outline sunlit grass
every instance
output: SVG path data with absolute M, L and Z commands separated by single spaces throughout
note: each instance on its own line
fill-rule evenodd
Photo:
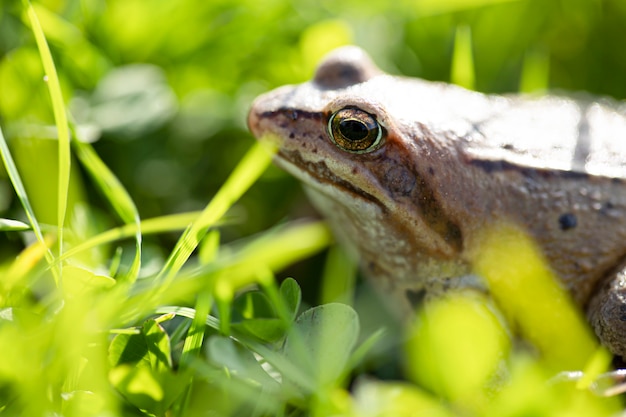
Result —
M 475 84 L 474 64 L 473 57 L 471 32 L 469 27 L 461 26 L 456 31 L 450 81 L 468 89 L 475 89 Z
M 34 9 L 24 0 L 24 6 L 47 76 L 58 139 L 57 225 L 40 225 L 1 129 L 0 154 L 27 221 L 1 219 L 0 230 L 31 242 L 18 256 L 0 267 L 0 414 L 9 415 L 47 416 L 134 415 L 175 416 L 200 415 L 292 416 L 391 416 L 430 415 L 435 416 L 616 415 L 622 407 L 618 399 L 597 397 L 588 389 L 596 376 L 608 368 L 609 356 L 596 344 L 582 318 L 558 287 L 534 245 L 521 231 L 505 227 L 487 231 L 474 259 L 476 272 L 486 278 L 498 307 L 487 296 L 470 291 L 426 304 L 401 336 L 381 327 L 365 334 L 362 318 L 353 310 L 356 267 L 341 249 L 331 248 L 322 276 L 321 306 L 304 306 L 299 285 L 291 278 L 278 283 L 274 273 L 330 246 L 333 241 L 329 230 L 321 221 L 287 222 L 245 239 L 222 243 L 222 229 L 244 219 L 232 208 L 268 167 L 272 153 L 259 144 L 251 147 L 203 210 L 141 219 L 133 197 L 90 145 L 82 142 L 67 117 L 54 64 Z M 122 222 L 64 247 L 59 243 L 75 232 L 66 220 L 70 161 L 73 155 L 87 174 L 90 186 L 98 190 L 108 205 L 104 210 Z M 343 44 L 354 36 L 347 21 L 328 19 L 308 28 L 300 40 L 305 65 L 311 66 L 332 43 Z M 456 29 L 451 80 L 470 89 L 475 87 L 471 33 L 466 25 Z M 182 232 L 181 236 L 157 274 L 146 273 L 142 243 L 147 234 Z M 403 355 L 396 378 L 406 378 L 404 382 L 380 381 L 366 374 L 373 370 L 369 355 L 380 344 L 399 348 L 384 355 Z M 548 69 L 544 55 L 528 54 L 522 74 L 524 90 L 546 86 Z M 499 1 L 423 2 L 432 11 L 445 6 L 456 11 Z M 85 264 L 79 256 L 94 248 L 105 248 L 109 255 L 100 264 Z M 585 375 L 578 382 L 554 382 L 560 370 L 585 370 Z M 518 331 L 534 346 L 518 345 L 513 333 Z M 124 259 L 123 241 L 132 240 L 131 258 Z M 63 265 L 63 286 L 55 286 L 57 268 Z M 382 306 L 372 303 L 364 307 L 378 316 Z M 71 37 L 60 36 L 66 44 Z
M 475 268 L 477 273 L 486 278 L 491 292 L 510 322 L 519 327 L 519 331 L 536 346 L 540 349 L 548 365 L 556 370 L 571 369 L 583 369 L 599 347 L 595 338 L 579 310 L 574 304 L 569 295 L 559 284 L 531 239 L 522 231 L 510 225 L 497 225 L 489 230 L 485 230 L 480 247 L 475 256 Z
M 65 102 L 63 98 L 57 72 L 46 39 L 38 18 L 33 7 L 28 0 L 23 0 L 24 7 L 34 36 L 38 47 L 44 69 L 47 84 L 52 102 L 52 108 L 57 130 L 58 152 L 58 162 L 59 160 L 57 199 L 57 234 L 59 255 L 63 252 L 63 232 L 65 219 L 67 208 L 67 196 L 69 192 L 70 164 L 70 137 L 67 116 L 65 108 Z

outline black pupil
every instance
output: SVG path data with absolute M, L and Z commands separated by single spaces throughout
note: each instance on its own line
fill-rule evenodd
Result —
M 356 120 L 344 120 L 339 123 L 339 129 L 342 135 L 347 139 L 351 141 L 360 141 L 366 138 L 368 134 L 368 128 L 363 122 Z

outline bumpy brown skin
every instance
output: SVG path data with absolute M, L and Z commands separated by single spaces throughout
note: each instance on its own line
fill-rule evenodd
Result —
M 626 116 L 614 106 L 555 97 L 534 99 L 487 96 L 449 85 L 390 76 L 381 72 L 359 48 L 349 47 L 335 51 L 321 63 L 312 82 L 279 88 L 256 99 L 247 121 L 254 135 L 278 142 L 280 150 L 275 162 L 307 184 L 312 199 L 334 228 L 339 238 L 355 250 L 368 277 L 406 309 L 436 284 L 472 274 L 470 262 L 479 230 L 501 221 L 519 225 L 535 239 L 555 273 L 579 304 L 588 307 L 588 315 L 600 338 L 615 354 L 626 355 L 626 279 L 623 271 L 626 254 Z M 380 147 L 369 152 L 357 154 L 340 149 L 330 139 L 326 125 L 332 113 L 344 107 L 357 107 L 375 116 L 386 132 Z

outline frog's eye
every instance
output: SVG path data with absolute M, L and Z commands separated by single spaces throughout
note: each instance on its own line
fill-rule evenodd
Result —
M 383 134 L 383 129 L 374 116 L 357 108 L 350 107 L 342 109 L 332 114 L 328 123 L 328 128 L 331 139 L 338 147 L 346 151 L 354 153 L 364 153 L 373 151 L 380 145 Z

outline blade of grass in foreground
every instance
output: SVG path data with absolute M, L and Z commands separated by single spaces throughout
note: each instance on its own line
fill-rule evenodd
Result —
M 77 155 L 83 165 L 89 173 L 102 192 L 124 223 L 134 225 L 135 249 L 135 255 L 132 263 L 129 269 L 118 278 L 119 282 L 124 282 L 133 283 L 137 278 L 141 264 L 141 246 L 142 242 L 141 225 L 138 211 L 131 197 L 118 179 L 104 163 L 89 144 L 81 142 L 76 138 L 76 132 L 72 128 L 74 139 L 72 142 Z
M 268 289 L 268 284 L 264 279 L 273 272 L 282 270 L 287 266 L 312 256 L 327 247 L 333 239 L 328 227 L 322 220 L 312 222 L 294 222 L 278 226 L 242 242 L 236 242 L 222 246 L 214 261 L 196 267 L 182 269 L 166 290 L 156 290 L 154 281 L 145 280 L 134 288 L 133 292 L 126 300 L 125 314 L 117 317 L 121 323 L 135 320 L 148 314 L 163 312 L 158 306 L 182 300 L 192 300 L 207 287 L 216 289 L 213 299 L 218 298 L 216 293 L 225 291 L 232 293 L 255 282 Z
M 31 227 L 39 243 L 44 247 L 50 246 L 46 242 L 42 233 L 41 228 L 37 220 L 24 186 L 14 161 L 11 155 L 6 141 L 0 127 L 0 153 L 6 170 L 13 187 L 29 221 Z M 46 252 L 46 259 L 49 265 L 53 266 L 52 271 L 58 283 L 59 269 L 54 263 L 54 257 L 49 248 Z
M 144 235 L 183 230 L 201 214 L 201 211 L 194 211 L 190 212 L 161 216 L 153 218 L 141 220 L 141 234 Z M 101 245 L 107 244 L 134 236 L 138 232 L 137 224 L 131 223 L 119 227 L 110 229 L 97 235 L 93 236 L 63 253 L 59 260 L 64 260 L 72 257 L 79 253 Z
M 230 176 L 211 201 L 202 212 L 198 219 L 185 231 L 177 243 L 166 263 L 157 278 L 161 292 L 165 290 L 198 245 L 206 233 L 208 228 L 212 227 L 256 180 L 268 166 L 275 149 L 269 149 L 269 144 L 257 141 L 242 159 Z
M 451 71 L 451 81 L 456 84 L 468 89 L 475 89 L 475 84 L 474 63 L 473 59 L 471 29 L 467 26 L 458 26 L 456 32 L 454 46 L 453 59 Z
M 550 67 L 549 62 L 549 54 L 543 49 L 538 47 L 527 51 L 524 57 L 519 90 L 524 93 L 528 93 L 547 90 L 549 86 Z
M 46 77 L 47 84 L 51 98 L 53 111 L 58 134 L 58 161 L 59 165 L 57 197 L 57 230 L 58 248 L 59 254 L 63 254 L 63 229 L 67 206 L 67 198 L 69 189 L 70 171 L 70 156 L 69 131 L 66 112 L 59 81 L 54 63 L 41 25 L 33 7 L 28 0 L 23 0 L 23 4 L 34 36 L 36 41 Z M 59 272 L 61 269 L 61 265 L 59 265 Z

